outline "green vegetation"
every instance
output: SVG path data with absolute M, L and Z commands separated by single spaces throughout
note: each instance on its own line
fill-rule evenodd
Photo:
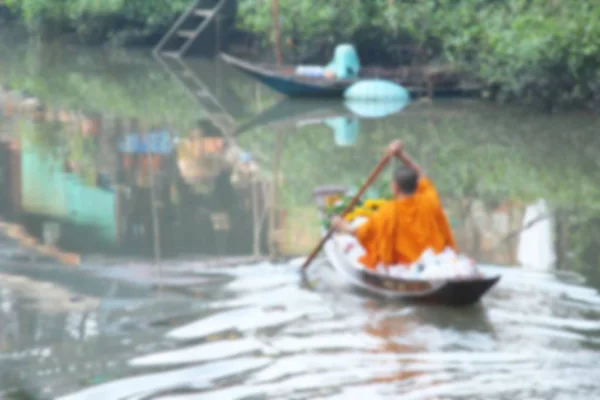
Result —
M 588 266 L 598 239 L 597 217 L 600 212 L 600 170 L 597 155 L 600 150 L 600 138 L 596 133 L 597 118 L 583 117 L 579 114 L 554 116 L 544 118 L 507 107 L 500 107 L 474 101 L 438 103 L 432 107 L 415 105 L 392 117 L 373 121 L 362 121 L 361 131 L 353 147 L 337 147 L 330 128 L 313 126 L 298 128 L 279 126 L 280 140 L 284 145 L 281 155 L 281 171 L 283 182 L 281 195 L 284 208 L 291 209 L 307 207 L 312 203 L 311 192 L 317 185 L 342 184 L 358 187 L 381 158 L 386 144 L 394 138 L 404 138 L 408 150 L 423 166 L 435 182 L 444 199 L 455 206 L 471 199 L 479 199 L 492 208 L 504 202 L 525 206 L 542 197 L 555 209 L 568 216 L 569 248 L 573 256 L 569 268 L 583 268 Z M 274 167 L 276 135 L 274 129 L 259 128 L 240 137 L 241 145 L 265 159 L 264 167 L 268 169 Z M 380 192 L 389 179 L 391 170 L 383 171 L 375 186 Z
M 45 104 L 56 109 L 63 108 L 84 113 L 100 113 L 141 120 L 148 124 L 168 125 L 182 130 L 190 127 L 199 119 L 203 117 L 203 112 L 178 83 L 151 58 L 147 56 L 134 57 L 117 52 L 107 53 L 73 51 L 57 48 L 49 48 L 39 51 L 31 47 L 17 47 L 9 51 L 0 47 L 2 58 L 0 65 L 0 84 L 8 84 L 17 90 L 31 93 Z
M 113 40 L 121 43 L 143 41 L 152 36 L 163 32 L 177 15 L 189 5 L 189 0 L 171 0 L 167 1 L 155 0 L 5 0 L 6 5 L 32 30 L 44 34 L 57 34 L 73 32 L 87 42 L 102 42 L 108 40 Z
M 392 65 L 411 63 L 455 63 L 467 66 L 493 89 L 491 93 L 501 100 L 516 100 L 543 106 L 547 109 L 570 106 L 594 106 L 599 103 L 600 79 L 600 8 L 597 0 L 580 0 L 575 7 L 571 2 L 550 0 L 331 0 L 320 2 L 309 0 L 280 0 L 281 32 L 287 56 L 292 61 L 326 62 L 335 44 L 342 42 L 355 42 L 365 63 L 382 63 Z M 46 37 L 59 33 L 73 32 L 88 42 L 116 41 L 120 43 L 155 42 L 191 0 L 6 0 L 5 4 L 30 28 Z M 261 41 L 265 51 L 270 49 L 274 39 L 270 0 L 239 0 L 238 28 Z
M 543 118 L 508 107 L 501 107 L 470 101 L 437 102 L 433 107 L 414 105 L 387 119 L 361 121 L 361 131 L 353 147 L 337 147 L 332 132 L 327 126 L 298 128 L 279 126 L 284 145 L 281 156 L 281 170 L 285 180 L 285 198 L 288 206 L 302 206 L 311 203 L 310 193 L 315 186 L 325 184 L 359 185 L 376 165 L 389 141 L 400 137 L 406 142 L 408 151 L 416 157 L 435 180 L 441 193 L 456 198 L 474 197 L 486 199 L 506 199 L 526 203 L 541 197 L 557 207 L 583 206 L 592 213 L 600 212 L 600 188 L 596 183 L 600 178 L 600 170 L 596 154 L 600 151 L 600 138 L 596 133 L 597 118 L 574 115 L 551 116 Z M 259 128 L 240 137 L 241 145 L 266 160 L 269 169 L 274 165 L 276 135 L 273 129 Z M 387 181 L 390 172 L 383 172 L 379 180 Z
M 491 85 L 499 99 L 514 99 L 546 107 L 594 105 L 600 101 L 600 10 L 598 0 L 580 0 L 576 6 L 565 1 L 531 0 L 477 0 L 467 1 L 445 0 L 334 0 L 317 3 L 310 0 L 281 0 L 282 34 L 285 43 L 289 39 L 300 41 L 296 46 L 307 49 L 326 37 L 329 44 L 328 53 L 337 42 L 346 41 L 355 43 L 366 61 L 386 61 L 393 64 L 405 62 L 421 63 L 454 62 L 472 67 L 475 74 Z M 241 3 L 240 26 L 253 32 L 261 33 L 267 44 L 271 38 L 270 1 L 246 1 Z M 401 49 L 411 49 L 412 55 L 407 56 Z M 344 7 L 345 12 L 336 12 Z

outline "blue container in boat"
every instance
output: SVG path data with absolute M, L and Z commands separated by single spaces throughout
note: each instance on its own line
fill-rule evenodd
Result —
M 325 68 L 328 71 L 334 73 L 337 79 L 346 79 L 355 78 L 358 76 L 360 69 L 360 61 L 356 50 L 352 44 L 340 44 L 335 49 L 333 59 Z
M 351 86 L 344 92 L 345 99 L 366 100 L 395 100 L 408 102 L 410 98 L 409 92 L 403 87 L 391 81 L 376 79 L 371 80 L 363 80 L 356 83 Z

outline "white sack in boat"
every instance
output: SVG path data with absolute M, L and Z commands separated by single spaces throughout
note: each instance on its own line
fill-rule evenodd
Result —
M 442 279 L 465 278 L 479 276 L 480 272 L 475 262 L 465 255 L 456 253 L 452 248 L 447 248 L 437 256 L 432 249 L 426 249 L 418 260 L 409 266 L 405 265 L 390 266 L 388 270 L 382 265 L 377 268 L 378 273 L 387 274 L 393 277 L 409 279 Z M 359 244 L 348 254 L 352 258 L 357 259 L 365 252 Z M 363 217 L 358 217 L 350 224 L 355 227 L 364 223 L 367 219 Z M 357 243 L 355 238 L 343 234 L 344 239 L 339 243 L 347 244 L 351 242 Z
M 466 256 L 461 254 L 457 254 L 454 250 L 447 248 L 441 253 L 436 255 L 431 248 L 427 250 L 421 255 L 419 260 L 409 266 L 393 266 L 389 268 L 389 272 L 382 266 L 378 266 L 378 272 L 384 273 L 389 273 L 390 276 L 408 279 L 441 279 L 466 278 L 479 275 L 479 271 L 475 262 Z

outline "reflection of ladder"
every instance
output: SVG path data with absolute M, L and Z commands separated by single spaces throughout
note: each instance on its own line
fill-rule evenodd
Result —
M 184 12 L 153 50 L 155 55 L 161 53 L 174 57 L 182 57 L 189 49 L 203 31 L 208 27 L 210 23 L 218 18 L 218 14 L 228 0 L 217 0 L 216 4 L 211 8 L 201 6 L 207 0 L 195 0 L 188 9 Z
M 207 86 L 202 81 L 185 63 L 181 58 L 175 58 L 165 59 L 157 55 L 155 58 L 185 89 L 207 114 L 207 116 L 218 129 L 227 137 L 231 136 L 236 127 L 236 122 L 229 112 L 222 105 Z

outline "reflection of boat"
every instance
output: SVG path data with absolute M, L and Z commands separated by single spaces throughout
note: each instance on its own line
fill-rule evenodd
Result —
M 500 276 L 492 276 L 462 279 L 438 279 L 434 280 L 416 279 L 409 279 L 392 276 L 368 270 L 361 265 L 357 256 L 360 252 L 355 251 L 349 252 L 352 247 L 347 246 L 348 240 L 344 241 L 341 236 L 334 236 L 324 244 L 324 250 L 327 257 L 337 272 L 350 282 L 354 286 L 380 296 L 392 299 L 416 301 L 456 306 L 463 306 L 475 303 L 491 288 L 499 281 Z M 345 188 L 337 187 L 316 188 L 313 194 L 320 208 L 322 207 L 324 196 L 334 193 L 344 192 Z M 360 246 L 354 239 L 351 246 L 355 249 Z
M 324 124 L 333 130 L 336 143 L 341 146 L 353 145 L 360 130 L 360 118 L 380 118 L 398 112 L 404 108 L 406 102 L 385 102 L 351 101 L 344 102 L 327 100 L 323 101 L 308 100 L 310 101 L 285 99 L 261 113 L 246 123 L 238 127 L 234 135 L 238 135 L 261 126 L 292 126 L 300 127 L 310 125 Z
M 322 122 L 334 131 L 334 140 L 338 146 L 351 146 L 355 144 L 360 130 L 360 124 L 358 118 L 338 117 L 334 118 L 328 118 Z
M 306 121 L 319 120 L 344 116 L 352 116 L 351 112 L 344 108 L 343 103 L 338 101 L 310 101 L 285 99 L 264 111 L 236 129 L 235 134 L 236 135 L 252 130 L 260 126 L 294 125 L 306 123 Z
M 465 94 L 479 91 L 479 85 L 467 84 L 462 84 L 457 75 L 451 71 L 404 67 L 394 69 L 372 68 L 361 68 L 359 77 L 352 79 L 329 79 L 321 77 L 316 77 L 296 75 L 296 66 L 255 65 L 224 53 L 220 54 L 225 62 L 251 76 L 272 89 L 290 97 L 341 98 L 346 89 L 361 79 L 376 78 L 390 80 L 403 86 L 409 91 L 411 95 L 418 96 L 432 92 L 435 96 Z
M 342 103 L 322 102 L 308 102 L 285 100 L 262 113 L 247 123 L 239 127 L 235 134 L 239 135 L 243 132 L 248 131 L 260 126 L 294 126 L 298 128 L 310 125 L 324 125 L 330 128 L 333 132 L 335 142 L 340 146 L 350 146 L 354 144 L 358 136 L 360 129 L 360 122 L 358 117 L 343 107 Z

